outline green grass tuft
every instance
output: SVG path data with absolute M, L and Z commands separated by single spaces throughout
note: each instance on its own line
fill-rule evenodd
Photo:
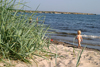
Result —
M 18 12 L 21 10 L 16 10 L 16 12 L 14 12 L 14 9 L 15 5 L 24 5 L 20 3 L 21 4 L 15 4 L 15 0 L 4 0 L 0 1 L 0 38 L 1 36 L 0 43 L 0 57 L 2 57 L 2 59 L 9 59 L 7 58 L 12 59 L 12 58 L 15 59 L 19 59 L 25 62 L 29 62 L 28 63 L 30 62 L 25 58 L 29 57 L 33 58 L 31 56 L 33 55 L 40 56 L 36 54 L 36 51 L 40 50 L 39 51 L 43 50 L 43 47 L 48 47 L 47 43 L 48 43 L 46 39 L 45 34 L 46 34 L 48 29 L 49 29 L 49 27 L 44 25 L 43 23 L 37 25 L 36 21 L 32 21 L 32 23 L 29 23 L 29 20 L 30 16 L 33 20 L 37 20 L 33 17 L 37 17 L 36 14 L 36 13 L 31 14 L 33 15 L 24 14 L 26 13 L 22 13 Z

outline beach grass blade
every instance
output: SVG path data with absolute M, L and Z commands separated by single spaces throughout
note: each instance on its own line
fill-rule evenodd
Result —
M 76 65 L 76 67 L 80 66 L 79 65 L 79 62 L 82 54 L 86 47 L 85 45 L 84 49 L 82 49 L 81 53 L 79 52 L 81 54 L 78 54 L 78 59 Z

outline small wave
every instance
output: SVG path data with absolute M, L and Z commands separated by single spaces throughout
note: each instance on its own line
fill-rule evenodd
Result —
M 61 34 L 65 34 L 72 35 L 76 35 L 76 33 L 72 33 L 62 32 L 56 32 L 54 33 Z
M 100 38 L 100 36 L 96 36 L 90 35 L 81 35 L 84 37 L 95 38 Z

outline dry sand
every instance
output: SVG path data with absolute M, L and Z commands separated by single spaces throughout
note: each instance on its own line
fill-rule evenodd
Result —
M 71 47 L 66 47 L 62 45 L 65 45 L 61 43 L 57 43 L 60 45 L 56 45 L 53 43 L 51 44 L 50 45 L 50 51 L 54 53 L 56 53 L 60 56 L 64 56 L 62 57 L 58 57 L 56 60 L 53 56 L 52 59 L 46 60 L 42 58 L 35 56 L 35 61 L 36 59 L 37 64 L 32 60 L 29 60 L 33 63 L 30 65 L 31 64 L 27 64 L 21 61 L 17 61 L 17 62 L 13 60 L 11 61 L 9 62 L 11 62 L 13 66 L 5 64 L 5 63 L 0 62 L 0 67 L 9 67 L 7 66 L 12 67 L 37 67 L 37 65 L 38 63 L 38 67 L 56 67 L 54 66 L 59 67 L 76 67 L 77 59 L 78 59 L 78 55 L 79 53 L 82 49 L 75 48 Z M 82 54 L 79 64 L 79 66 L 77 67 L 100 67 L 100 51 L 95 50 L 85 49 Z M 57 64 L 55 63 L 57 60 Z M 56 46 L 57 48 L 58 49 L 55 48 Z

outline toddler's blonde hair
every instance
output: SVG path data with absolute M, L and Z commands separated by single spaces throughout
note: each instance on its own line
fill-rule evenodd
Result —
M 81 30 L 78 30 L 77 33 L 80 34 L 81 34 Z

